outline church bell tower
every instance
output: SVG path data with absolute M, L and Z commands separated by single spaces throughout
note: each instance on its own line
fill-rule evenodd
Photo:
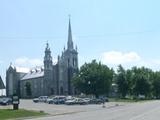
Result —
M 45 51 L 44 62 L 44 87 L 45 85 L 44 95 L 51 95 L 52 93 L 52 89 L 53 89 L 51 85 L 52 85 L 53 75 L 53 69 L 52 58 L 51 53 L 48 42 L 46 45 Z

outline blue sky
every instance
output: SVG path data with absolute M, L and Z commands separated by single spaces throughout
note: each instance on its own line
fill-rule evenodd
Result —
M 11 61 L 13 65 L 24 67 L 32 67 L 41 65 L 43 60 L 46 41 L 49 42 L 54 60 L 56 60 L 58 54 L 61 54 L 62 51 L 67 42 L 68 22 L 68 14 L 71 14 L 71 19 L 73 39 L 74 43 L 78 46 L 79 56 L 79 61 L 80 67 L 85 62 L 89 62 L 93 59 L 99 60 L 110 67 L 116 68 L 117 64 L 122 64 L 125 68 L 129 68 L 135 65 L 140 66 L 145 66 L 156 70 L 160 70 L 160 21 L 160 17 L 159 13 L 160 9 L 160 0 L 81 0 L 77 1 L 73 0 L 7 0 L 1 0 L 0 3 L 0 68 L 0 74 L 4 81 L 6 69 L 9 67 Z

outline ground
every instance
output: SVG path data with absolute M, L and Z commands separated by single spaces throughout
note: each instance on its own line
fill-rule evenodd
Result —
M 132 103 L 126 103 L 120 102 L 116 103 L 114 102 L 110 102 L 105 104 L 106 107 L 104 108 L 103 109 L 102 105 L 75 105 L 71 106 L 63 105 L 57 105 L 42 103 L 34 103 L 30 100 L 21 100 L 20 108 L 22 108 L 34 110 L 43 111 L 50 114 L 50 115 L 46 117 L 29 119 L 28 120 L 73 120 L 118 120 L 159 120 L 160 114 L 160 101 L 151 101 Z

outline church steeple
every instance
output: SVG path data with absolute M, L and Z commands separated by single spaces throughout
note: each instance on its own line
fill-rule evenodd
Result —
M 47 69 L 51 69 L 52 67 L 52 58 L 51 53 L 48 42 L 47 42 L 45 50 L 44 63 L 44 68 Z
M 72 50 L 73 48 L 72 34 L 71 26 L 70 17 L 69 15 L 69 21 L 68 34 L 68 40 L 67 44 L 68 50 Z

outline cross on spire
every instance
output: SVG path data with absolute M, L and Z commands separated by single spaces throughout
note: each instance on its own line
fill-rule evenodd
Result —
M 70 21 L 71 15 L 69 14 L 68 16 Z

